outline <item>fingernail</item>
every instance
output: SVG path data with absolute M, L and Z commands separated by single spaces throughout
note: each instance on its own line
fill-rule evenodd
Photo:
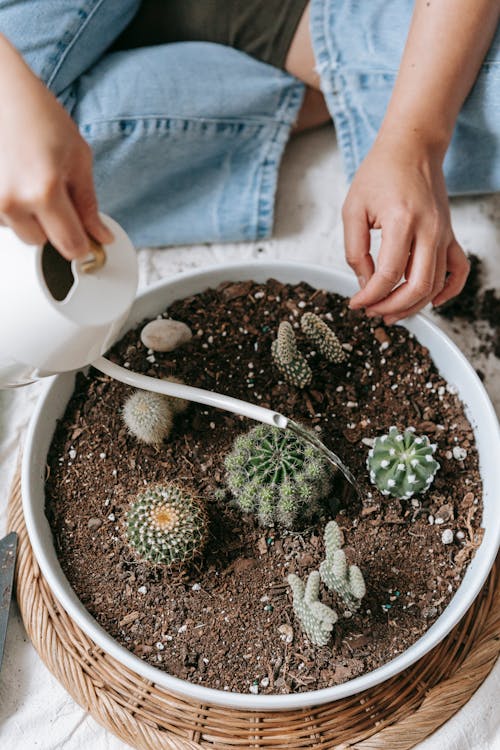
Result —
M 366 285 L 366 278 L 362 275 L 360 275 L 357 277 L 360 288 L 363 289 Z

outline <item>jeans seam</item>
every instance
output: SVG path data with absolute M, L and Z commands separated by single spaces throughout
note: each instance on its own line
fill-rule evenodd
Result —
M 67 56 L 82 33 L 90 21 L 106 0 L 98 0 L 97 4 L 89 11 L 78 27 L 70 42 L 62 47 L 61 52 L 57 60 L 53 71 L 50 77 L 47 81 L 47 87 L 50 88 L 52 84 Z

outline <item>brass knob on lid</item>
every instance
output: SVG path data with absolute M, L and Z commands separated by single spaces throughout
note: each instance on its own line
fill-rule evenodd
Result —
M 87 258 L 80 263 L 80 268 L 83 273 L 92 273 L 102 268 L 106 262 L 106 253 L 104 247 L 93 239 L 89 237 L 90 251 L 90 257 Z

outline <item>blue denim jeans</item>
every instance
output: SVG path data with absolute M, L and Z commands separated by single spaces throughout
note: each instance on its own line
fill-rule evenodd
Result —
M 30 66 L 69 110 L 93 150 L 95 182 L 101 209 L 118 220 L 138 246 L 260 239 L 272 232 L 274 200 L 280 160 L 303 99 L 304 86 L 292 76 L 228 47 L 205 43 L 185 42 L 111 53 L 108 48 L 136 13 L 140 0 L 0 0 L 0 29 L 22 53 Z M 333 119 L 349 180 L 370 148 L 380 125 L 392 88 L 412 12 L 413 0 L 311 0 L 311 33 L 324 93 Z M 444 165 L 450 193 L 500 191 L 500 35 L 498 31 L 475 85 L 462 110 Z

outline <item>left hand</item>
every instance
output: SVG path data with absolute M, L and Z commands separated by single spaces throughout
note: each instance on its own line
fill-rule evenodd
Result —
M 346 259 L 357 275 L 361 289 L 350 301 L 351 309 L 365 308 L 368 316 L 382 315 L 385 323 L 390 324 L 417 312 L 430 302 L 437 306 L 458 294 L 465 284 L 470 265 L 452 230 L 447 192 L 442 167 L 442 156 L 414 138 L 394 134 L 381 133 L 356 174 L 343 207 L 344 236 Z M 382 229 L 382 241 L 376 268 L 370 253 L 370 228 Z

